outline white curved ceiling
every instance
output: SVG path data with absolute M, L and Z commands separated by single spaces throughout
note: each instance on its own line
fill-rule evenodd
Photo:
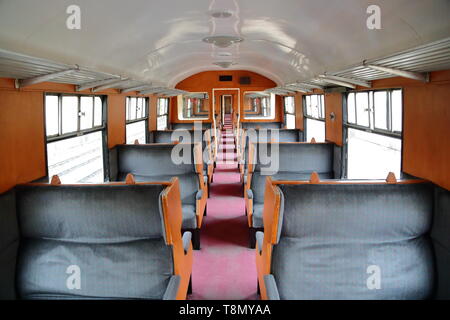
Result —
M 337 1 L 321 0 L 241 0 L 178 1 L 162 0 L 38 0 L 0 0 L 0 48 L 70 64 L 78 64 L 100 71 L 118 74 L 161 85 L 174 86 L 178 81 L 198 72 L 208 70 L 223 70 L 212 62 L 232 60 L 235 64 L 230 69 L 244 69 L 257 72 L 271 78 L 279 85 L 295 81 L 308 79 L 326 71 L 331 72 L 359 63 L 365 59 L 372 59 L 445 38 L 450 36 L 450 0 L 341 0 Z M 225 49 L 220 49 L 201 41 L 205 36 L 222 34 L 242 36 L 244 42 Z M 66 28 L 66 7 L 75 3 L 81 7 L 81 30 L 70 30 Z M 370 30 L 366 27 L 367 7 L 372 4 L 380 5 L 382 30 Z M 232 11 L 232 16 L 225 19 L 214 19 L 209 13 L 218 10 Z

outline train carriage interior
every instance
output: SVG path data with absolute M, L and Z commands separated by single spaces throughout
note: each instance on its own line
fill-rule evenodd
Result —
M 4 0 L 0 2 L 0 300 L 112 300 L 133 299 L 158 300 L 226 300 L 245 301 L 272 300 L 450 300 L 450 0 L 293 0 L 281 1 L 255 0 L 130 0 Z

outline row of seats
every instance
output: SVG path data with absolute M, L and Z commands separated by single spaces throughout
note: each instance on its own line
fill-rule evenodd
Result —
M 0 299 L 185 299 L 191 287 L 192 259 L 191 233 L 187 232 L 181 233 L 182 215 L 182 204 L 180 198 L 179 180 L 175 178 L 168 181 L 137 183 L 132 175 L 128 175 L 127 182 L 96 185 L 59 185 L 57 179 L 53 179 L 51 184 L 23 184 L 0 196 L 1 213 L 0 218 Z
M 250 143 L 254 143 L 283 142 L 303 142 L 304 140 L 303 131 L 296 129 L 246 129 L 238 132 L 238 142 L 237 155 L 242 179 L 245 185 L 246 181 L 248 161 L 248 150 Z
M 248 158 L 248 171 L 245 183 L 245 190 L 244 194 L 249 228 L 249 246 L 254 249 L 255 243 L 255 235 L 257 231 L 262 231 L 264 227 L 263 220 L 263 215 L 265 184 L 266 177 L 270 176 L 275 180 L 307 180 L 312 172 L 317 172 L 322 179 L 337 179 L 341 178 L 341 165 L 342 151 L 340 147 L 332 143 L 321 143 L 285 142 L 283 143 L 250 143 Z
M 203 174 L 204 170 L 203 165 L 201 143 L 181 143 L 177 144 L 167 143 L 168 144 L 158 143 L 159 144 L 133 145 L 118 145 L 110 150 L 109 158 L 110 164 L 109 177 L 110 181 L 124 181 L 129 173 L 133 175 L 137 182 L 145 182 L 166 181 L 176 176 L 179 180 L 182 205 L 182 230 L 191 232 L 194 249 L 200 249 L 200 230 L 203 218 L 206 212 L 206 205 L 208 193 L 207 179 Z
M 151 137 L 153 144 L 143 145 L 119 145 L 109 151 L 109 178 L 112 183 L 97 185 L 60 185 L 59 179 L 52 179 L 52 184 L 35 184 L 19 185 L 13 190 L 0 196 L 0 206 L 6 210 L 1 216 L 0 231 L 0 298 L 45 299 L 184 299 L 191 289 L 192 249 L 200 249 L 200 229 L 206 209 L 208 175 L 212 175 L 211 135 L 202 130 L 202 144 L 190 130 L 177 130 L 177 136 L 171 131 L 153 133 Z M 194 137 L 192 144 L 181 141 L 188 137 Z M 182 163 L 174 163 L 174 154 Z M 171 141 L 174 136 L 180 137 L 177 141 Z
M 208 178 L 208 185 L 212 182 L 214 163 L 217 156 L 217 151 L 215 145 L 215 140 L 218 136 L 213 134 L 211 130 L 199 130 L 177 129 L 175 130 L 153 131 L 150 136 L 150 143 L 176 143 L 180 142 L 191 143 L 201 143 L 202 145 L 204 164 L 204 176 Z
M 437 187 L 423 180 L 412 180 L 396 181 L 392 173 L 386 181 L 321 180 L 315 172 L 308 181 L 275 180 L 270 177 L 266 180 L 263 212 L 264 232 L 258 232 L 256 255 L 259 288 L 263 299 L 450 299 L 450 238 L 448 230 L 450 226 L 450 192 Z

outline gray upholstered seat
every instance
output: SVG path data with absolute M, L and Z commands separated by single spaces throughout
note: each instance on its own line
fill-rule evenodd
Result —
M 271 176 L 273 180 L 309 180 L 311 173 L 314 171 L 318 173 L 321 179 L 331 179 L 340 178 L 340 170 L 334 170 L 340 167 L 339 163 L 340 157 L 334 154 L 340 154 L 340 148 L 332 144 L 325 143 L 313 144 L 306 143 L 286 144 L 280 143 L 267 145 L 269 156 L 272 152 L 272 146 L 278 146 L 278 152 L 274 151 L 278 156 L 278 160 L 276 157 L 271 160 L 278 163 L 273 167 L 279 171 L 267 170 L 271 165 L 262 165 L 257 151 L 256 159 L 250 183 L 250 192 L 247 191 L 247 198 L 251 200 L 253 209 L 250 213 L 252 217 L 250 228 L 250 247 L 254 247 L 254 236 L 255 232 L 263 228 L 262 215 L 262 211 L 259 211 L 264 202 L 265 182 L 267 176 Z
M 183 129 L 160 131 L 153 131 L 151 135 L 152 136 L 151 143 L 172 143 L 176 142 L 195 143 L 202 143 L 202 152 L 210 152 L 206 149 L 211 147 L 211 141 L 205 140 L 205 134 L 206 130 L 196 132 L 190 128 L 188 129 Z M 204 177 L 208 177 L 208 166 L 214 165 L 213 164 L 212 154 L 208 159 L 203 159 L 203 166 L 204 170 L 203 173 Z
M 171 126 L 173 130 L 180 129 L 187 129 L 189 130 L 193 128 L 195 124 L 194 122 L 188 122 L 190 123 L 185 122 L 183 123 L 172 123 Z M 211 129 L 211 122 L 205 122 L 201 121 L 202 129 Z
M 165 181 L 170 181 L 172 177 L 178 177 L 180 185 L 180 194 L 183 206 L 189 205 L 194 208 L 194 215 L 191 210 L 183 209 L 183 230 L 188 230 L 193 232 L 193 241 L 195 250 L 199 248 L 199 218 L 197 214 L 202 209 L 197 209 L 197 200 L 204 198 L 194 160 L 193 144 L 185 144 L 190 146 L 190 157 L 187 157 L 188 163 L 175 164 L 172 158 L 172 152 L 175 145 L 162 145 L 154 144 L 152 145 L 119 145 L 110 151 L 110 156 L 111 168 L 115 168 L 110 173 L 110 179 L 113 181 L 124 181 L 128 173 L 133 174 L 136 181 L 146 182 Z
M 163 299 L 175 284 L 172 248 L 166 244 L 164 224 L 160 207 L 163 185 L 108 185 L 74 186 L 25 185 L 17 187 L 15 198 L 17 219 L 19 230 L 20 246 L 15 273 L 15 290 L 18 298 L 25 299 Z M 4 265 L 4 255 L 2 251 L 0 262 Z M 5 288 L 1 288 L 2 297 L 5 298 Z M 15 298 L 11 293 L 6 292 L 8 298 Z
M 253 207 L 253 213 L 252 217 L 253 221 L 253 227 L 256 228 L 263 228 L 263 214 L 264 204 L 259 203 L 255 203 Z
M 282 299 L 426 299 L 436 297 L 436 282 L 441 290 L 441 297 L 449 298 L 449 290 L 439 283 L 448 283 L 449 271 L 448 248 L 441 254 L 429 237 L 433 219 L 434 201 L 433 185 L 423 183 L 397 185 L 383 184 L 351 184 L 347 185 L 325 184 L 320 185 L 306 184 L 296 185 L 288 184 L 279 186 L 282 193 L 277 243 L 273 245 L 271 268 L 272 283 L 268 295 L 274 297 L 278 296 Z M 446 208 L 445 216 L 435 210 L 435 218 L 441 219 L 441 231 L 449 226 L 448 212 L 450 202 L 441 201 L 442 207 Z M 432 234 L 438 235 L 439 240 L 450 242 L 448 232 L 444 236 L 435 224 Z M 371 277 L 376 271 L 379 276 L 379 285 L 373 284 Z M 441 267 L 436 269 L 435 255 L 442 263 Z M 448 190 L 445 196 L 450 199 Z
M 246 180 L 248 165 L 248 155 L 249 143 L 280 142 L 300 142 L 304 141 L 303 132 L 299 130 L 295 129 L 270 129 L 272 128 L 258 129 L 250 128 L 250 130 L 247 130 L 243 136 L 243 149 L 241 152 L 242 157 L 240 160 L 240 165 L 243 165 L 244 171 L 243 169 L 244 174 L 243 179 Z
M 197 222 L 196 215 L 195 204 L 183 204 L 182 207 L 183 220 L 182 224 L 182 228 L 185 229 L 196 229 L 197 227 Z
M 240 124 L 243 129 L 250 129 L 250 128 L 254 129 L 258 128 L 271 129 L 280 129 L 282 125 L 282 123 L 278 122 L 255 122 L 251 121 L 253 122 L 241 122 Z

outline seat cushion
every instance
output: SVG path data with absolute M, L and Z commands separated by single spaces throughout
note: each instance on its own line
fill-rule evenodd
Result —
M 19 297 L 25 299 L 162 299 L 173 272 L 173 261 L 171 249 L 167 247 L 163 238 L 116 243 L 84 243 L 45 239 L 23 239 L 18 263 L 17 284 Z M 71 286 L 71 277 L 79 275 L 80 285 L 79 289 Z
M 21 235 L 16 277 L 16 285 L 19 297 L 25 299 L 78 299 L 82 298 L 113 299 L 132 298 L 141 299 L 161 299 L 173 273 L 173 260 L 171 247 L 167 246 L 164 239 L 165 234 L 160 208 L 160 195 L 165 186 L 160 185 L 92 185 L 88 186 L 66 185 L 56 186 L 44 185 L 42 186 L 20 186 L 16 188 L 17 212 Z
M 272 250 L 272 273 L 276 279 L 281 299 L 419 299 L 430 298 L 434 292 L 435 274 L 435 265 L 429 233 L 432 219 L 433 205 L 433 190 L 430 184 L 349 184 L 344 185 L 336 184 L 304 184 L 296 185 L 288 184 L 279 186 L 283 196 L 282 200 L 283 208 L 280 212 L 279 221 L 281 227 L 279 242 Z
M 312 240 L 292 238 L 282 238 L 279 244 L 274 246 L 272 260 L 272 271 L 278 284 L 278 288 L 281 299 L 305 299 L 309 300 L 326 299 L 336 300 L 345 299 L 367 299 L 371 300 L 386 299 L 428 299 L 433 289 L 433 257 L 429 242 L 423 238 L 411 239 L 408 243 L 402 242 L 394 242 L 381 245 L 377 243 L 363 242 L 355 242 L 319 243 Z M 369 289 L 368 284 L 371 275 L 369 267 L 373 265 L 378 268 L 380 276 L 380 290 Z
M 253 227 L 256 228 L 263 228 L 264 224 L 263 223 L 263 214 L 264 204 L 258 203 L 254 203 L 253 206 L 253 217 L 252 215 Z
M 182 208 L 182 214 L 183 218 L 182 227 L 184 229 L 193 229 L 197 228 L 197 223 L 195 206 L 193 205 L 183 205 Z

